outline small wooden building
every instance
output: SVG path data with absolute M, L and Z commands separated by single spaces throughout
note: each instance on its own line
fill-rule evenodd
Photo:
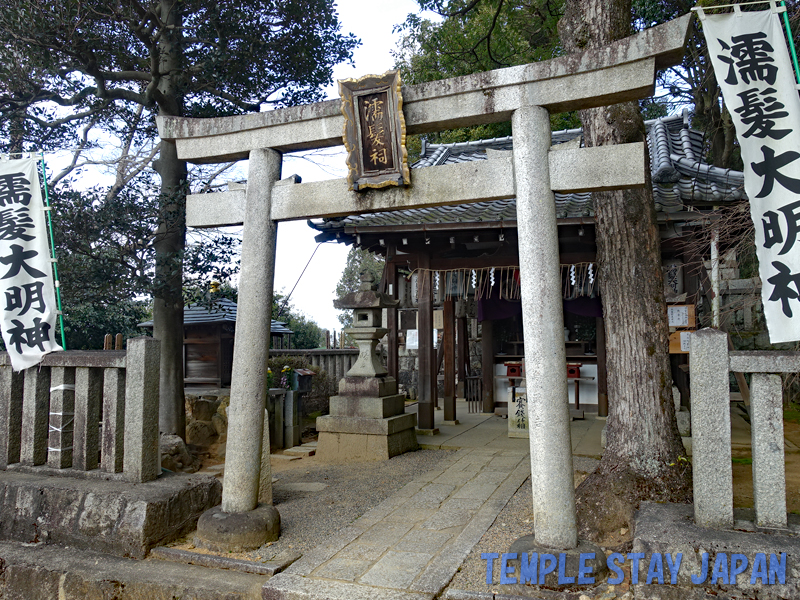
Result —
M 230 387 L 231 379 L 237 304 L 226 298 L 219 298 L 210 307 L 204 304 L 193 304 L 184 308 L 184 351 L 183 358 L 185 386 L 198 385 L 211 385 L 217 387 Z M 283 322 L 272 320 L 271 327 L 272 346 L 279 348 L 290 345 L 289 341 L 292 332 Z M 153 328 L 153 321 L 138 324 L 142 327 Z

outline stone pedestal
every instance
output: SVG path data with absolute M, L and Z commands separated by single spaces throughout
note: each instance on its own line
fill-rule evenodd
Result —
M 330 415 L 317 418 L 316 426 L 319 434 L 316 456 L 321 460 L 332 462 L 385 460 L 392 457 L 418 448 L 415 431 L 416 415 L 404 413 L 404 395 L 397 393 L 397 383 L 393 377 L 369 377 L 347 376 L 340 382 L 339 395 L 330 398 Z
M 258 504 L 254 510 L 240 513 L 224 513 L 219 505 L 203 513 L 198 520 L 196 533 L 192 541 L 196 547 L 218 552 L 244 552 L 256 549 L 268 542 L 277 540 L 280 532 L 280 516 L 277 510 L 269 504 Z
M 316 419 L 316 427 L 319 434 L 316 456 L 322 461 L 335 462 L 384 460 L 418 448 L 415 430 L 417 415 L 404 413 L 404 395 L 397 393 L 397 383 L 381 362 L 376 352 L 377 343 L 388 331 L 380 326 L 382 309 L 396 307 L 399 302 L 376 290 L 373 277 L 367 273 L 362 273 L 360 289 L 333 302 L 335 307 L 341 309 L 354 308 L 354 325 L 344 332 L 354 340 L 359 349 L 359 357 L 339 384 L 339 395 L 330 398 L 330 415 Z

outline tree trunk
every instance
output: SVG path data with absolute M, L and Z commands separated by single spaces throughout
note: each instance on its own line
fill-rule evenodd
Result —
M 162 141 L 159 156 L 154 165 L 161 178 L 159 226 L 157 230 L 154 245 L 156 252 L 153 316 L 155 338 L 161 340 L 159 429 L 162 433 L 178 435 L 185 439 L 185 404 L 183 384 L 183 330 L 182 257 L 185 246 L 185 206 L 187 169 L 184 161 L 179 160 L 175 144 Z M 170 0 L 161 0 L 161 19 L 175 28 L 165 28 L 158 45 L 159 72 L 167 74 L 160 78 L 158 89 L 159 115 L 180 116 L 183 100 L 181 80 L 182 54 L 179 5 Z
M 668 335 L 659 236 L 648 169 L 645 189 L 596 193 L 594 197 L 598 246 L 599 280 L 606 326 L 609 413 L 606 434 L 607 444 L 599 468 L 577 490 L 580 535 L 613 544 L 610 534 L 624 528 L 630 532 L 633 513 L 640 500 L 649 499 L 685 501 L 689 497 L 690 477 L 685 461 L 677 460 L 684 452 L 675 419 L 668 349 Z M 568 51 L 578 51 L 606 45 L 631 33 L 631 0 L 568 0 L 559 29 L 562 42 Z M 623 104 L 581 111 L 586 147 L 644 141 L 646 132 L 637 103 Z

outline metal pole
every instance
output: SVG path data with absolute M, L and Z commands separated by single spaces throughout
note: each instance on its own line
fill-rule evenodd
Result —
M 800 66 L 798 66 L 798 60 L 792 34 L 786 9 L 783 12 L 783 20 L 789 44 L 790 51 L 797 83 L 800 84 Z M 785 1 L 781 0 L 781 7 L 785 8 Z
M 47 181 L 44 154 L 42 150 L 41 157 L 42 175 L 45 193 L 45 202 L 50 241 L 51 256 L 53 263 L 54 279 L 54 283 L 56 294 L 58 312 L 62 343 L 62 349 L 66 351 L 66 347 L 60 287 L 55 249 L 55 241 L 52 223 L 51 212 L 51 208 L 49 200 L 49 191 Z

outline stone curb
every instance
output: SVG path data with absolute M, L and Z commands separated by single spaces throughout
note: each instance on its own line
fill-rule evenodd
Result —
M 319 578 L 306 577 L 285 573 L 281 573 L 267 582 L 262 589 L 262 600 L 433 600 L 434 595 L 402 590 L 370 586 L 366 585 Z
M 433 444 L 419 444 L 419 448 L 422 450 L 437 450 L 442 449 L 439 445 Z
M 494 600 L 495 595 L 493 593 L 483 592 L 476 592 L 461 590 L 448 590 L 444 597 L 447 600 Z
M 232 570 L 260 575 L 272 576 L 284 570 L 302 556 L 298 553 L 294 553 L 282 560 L 260 563 L 214 555 L 203 554 L 175 548 L 159 547 L 151 551 L 151 557 L 156 559 L 211 568 Z

